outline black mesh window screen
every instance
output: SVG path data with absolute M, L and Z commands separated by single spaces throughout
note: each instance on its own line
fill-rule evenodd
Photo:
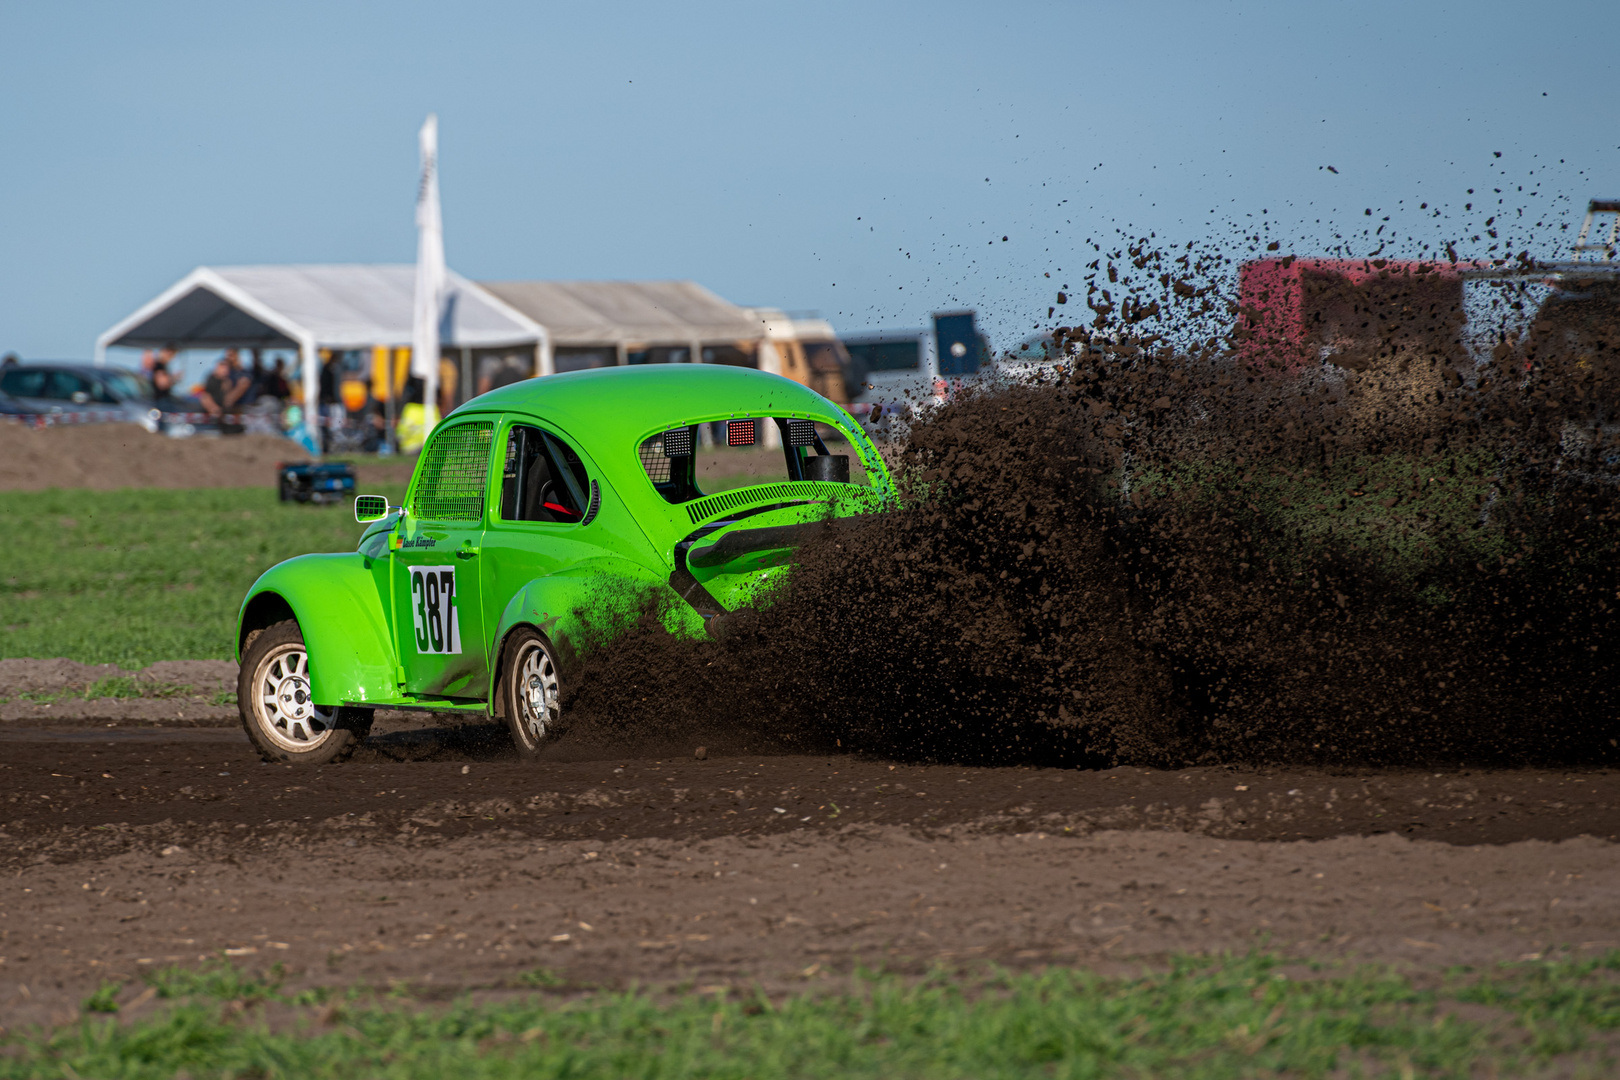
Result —
M 663 435 L 663 450 L 667 457 L 676 457 L 689 456 L 693 453 L 694 445 L 694 427 L 667 430 Z
M 427 449 L 412 507 L 413 514 L 424 519 L 447 521 L 476 521 L 482 519 L 491 453 L 492 424 L 485 422 L 461 424 L 435 432 Z
M 656 485 L 667 484 L 671 479 L 671 459 L 664 454 L 663 435 L 659 434 L 643 442 L 639 449 L 640 461 L 650 480 Z

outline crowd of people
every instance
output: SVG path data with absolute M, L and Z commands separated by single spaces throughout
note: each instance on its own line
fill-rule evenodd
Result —
M 256 352 L 250 369 L 243 369 L 239 349 L 227 349 L 214 365 L 202 385 L 189 395 L 177 392 L 179 375 L 175 348 L 165 348 L 155 352 L 149 349 L 142 356 L 141 369 L 153 388 L 155 402 L 161 408 L 178 412 L 201 411 L 217 421 L 263 400 L 284 403 L 292 397 L 293 385 L 288 379 L 285 359 L 277 358 L 269 368 Z M 196 411 L 185 407 L 193 400 L 197 407 Z
M 215 428 L 222 434 L 294 432 L 303 426 L 306 405 L 302 378 L 285 357 L 266 358 L 262 350 L 248 349 L 249 363 L 244 366 L 241 349 L 226 348 L 201 380 L 184 387 L 178 350 L 169 347 L 143 352 L 140 370 L 151 385 L 155 404 L 165 415 L 164 427 L 172 432 L 181 426 Z M 310 405 L 319 416 L 322 450 L 375 451 L 390 443 L 387 410 L 389 375 L 383 371 L 365 372 L 342 353 L 322 349 L 317 401 Z M 396 426 L 413 405 L 419 414 L 422 398 L 421 380 L 407 377 L 402 363 L 394 379 Z M 453 408 L 455 388 L 453 364 L 444 364 L 448 385 L 440 387 Z
M 140 371 L 151 385 L 155 404 L 166 416 L 165 427 L 173 431 L 179 424 L 201 425 L 224 434 L 294 432 L 305 425 L 305 409 L 313 409 L 319 420 L 322 450 L 374 452 L 390 446 L 409 449 L 420 444 L 425 419 L 423 379 L 410 374 L 408 349 L 321 351 L 316 401 L 306 402 L 301 374 L 285 356 L 266 357 L 268 350 L 225 348 L 200 381 L 183 387 L 178 349 L 167 347 L 143 352 Z M 479 356 L 472 370 L 470 390 L 478 394 L 532 376 L 533 360 L 520 354 Z M 462 399 L 460 366 L 448 355 L 439 362 L 438 415 L 447 415 Z M 243 351 L 250 359 L 244 367 Z

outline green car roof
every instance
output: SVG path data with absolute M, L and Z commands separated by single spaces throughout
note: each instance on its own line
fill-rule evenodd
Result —
M 530 412 L 567 426 L 576 437 L 630 446 L 651 433 L 685 423 L 729 416 L 774 416 L 831 417 L 848 426 L 853 423 L 840 407 L 796 381 L 752 369 L 703 364 L 661 364 L 593 369 L 525 380 L 498 388 L 469 401 L 455 412 L 466 413 L 490 410 Z

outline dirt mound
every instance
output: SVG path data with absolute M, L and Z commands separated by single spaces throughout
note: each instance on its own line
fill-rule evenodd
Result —
M 308 460 L 309 455 L 289 440 L 261 435 L 175 439 L 149 433 L 134 424 L 90 424 L 36 429 L 0 423 L 0 490 L 162 488 L 257 487 L 274 486 L 276 463 Z M 414 461 L 404 460 L 398 463 L 366 464 L 356 469 L 363 483 L 402 483 L 408 478 Z

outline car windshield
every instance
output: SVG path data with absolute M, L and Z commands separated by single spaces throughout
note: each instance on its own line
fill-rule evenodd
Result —
M 731 489 L 786 480 L 823 480 L 867 484 L 869 479 L 846 435 L 835 426 L 804 420 L 758 417 L 676 427 L 644 439 L 638 449 L 639 460 L 651 484 L 667 501 L 677 504 Z

